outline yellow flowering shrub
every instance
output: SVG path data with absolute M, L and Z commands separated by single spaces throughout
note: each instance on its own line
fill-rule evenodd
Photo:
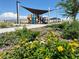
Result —
M 73 48 L 70 49 L 72 50 L 70 51 L 75 52 L 75 49 Z
M 64 50 L 64 48 L 62 46 L 58 46 L 57 48 L 59 52 L 65 51 Z
M 28 39 L 21 39 L 19 43 L 14 46 L 16 48 L 11 49 L 13 50 L 3 52 L 2 57 L 4 59 L 79 59 L 79 50 L 78 45 L 79 45 L 77 40 L 77 42 L 75 41 L 69 41 L 71 42 L 64 40 L 59 40 L 56 36 L 54 32 L 51 32 L 47 33 L 45 40 L 47 40 L 43 43 L 42 44 L 41 40 L 37 40 L 31 41 L 30 42 L 26 40 Z
M 2 52 L 0 52 L 0 59 L 4 59 L 2 57 Z
M 20 47 L 20 45 L 16 45 L 13 47 L 18 48 Z
M 47 57 L 46 57 L 45 59 L 51 59 Z
M 73 41 L 69 42 L 69 45 L 73 47 L 79 47 L 79 44 L 77 43 L 78 42 Z

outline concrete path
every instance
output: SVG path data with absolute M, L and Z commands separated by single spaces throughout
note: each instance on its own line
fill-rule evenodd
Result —
M 12 32 L 17 30 L 15 29 L 22 29 L 24 27 L 14 27 L 10 28 L 0 28 L 0 34 L 3 33 L 8 32 Z M 27 24 L 26 27 L 27 29 L 38 28 L 43 27 L 48 25 L 46 24 Z

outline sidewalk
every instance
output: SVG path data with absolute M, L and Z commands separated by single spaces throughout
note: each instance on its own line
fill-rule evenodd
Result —
M 14 27 L 10 28 L 0 28 L 0 34 L 2 33 L 9 32 L 13 32 L 17 30 L 15 29 L 22 29 L 24 27 Z M 30 24 L 26 25 L 27 30 L 28 29 L 37 28 L 43 27 L 48 25 L 46 24 Z

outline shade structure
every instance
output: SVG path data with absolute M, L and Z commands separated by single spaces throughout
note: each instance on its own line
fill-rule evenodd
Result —
M 43 10 L 30 8 L 24 6 L 20 6 L 23 8 L 27 10 L 36 15 L 39 15 L 49 12 L 49 10 Z M 52 11 L 51 9 L 50 11 Z

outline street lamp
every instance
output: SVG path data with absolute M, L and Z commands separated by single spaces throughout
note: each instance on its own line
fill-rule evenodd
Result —
M 19 24 L 19 3 L 21 3 L 17 0 L 16 1 L 16 6 L 17 18 L 17 24 Z
M 50 8 L 48 8 L 48 24 L 50 21 Z

